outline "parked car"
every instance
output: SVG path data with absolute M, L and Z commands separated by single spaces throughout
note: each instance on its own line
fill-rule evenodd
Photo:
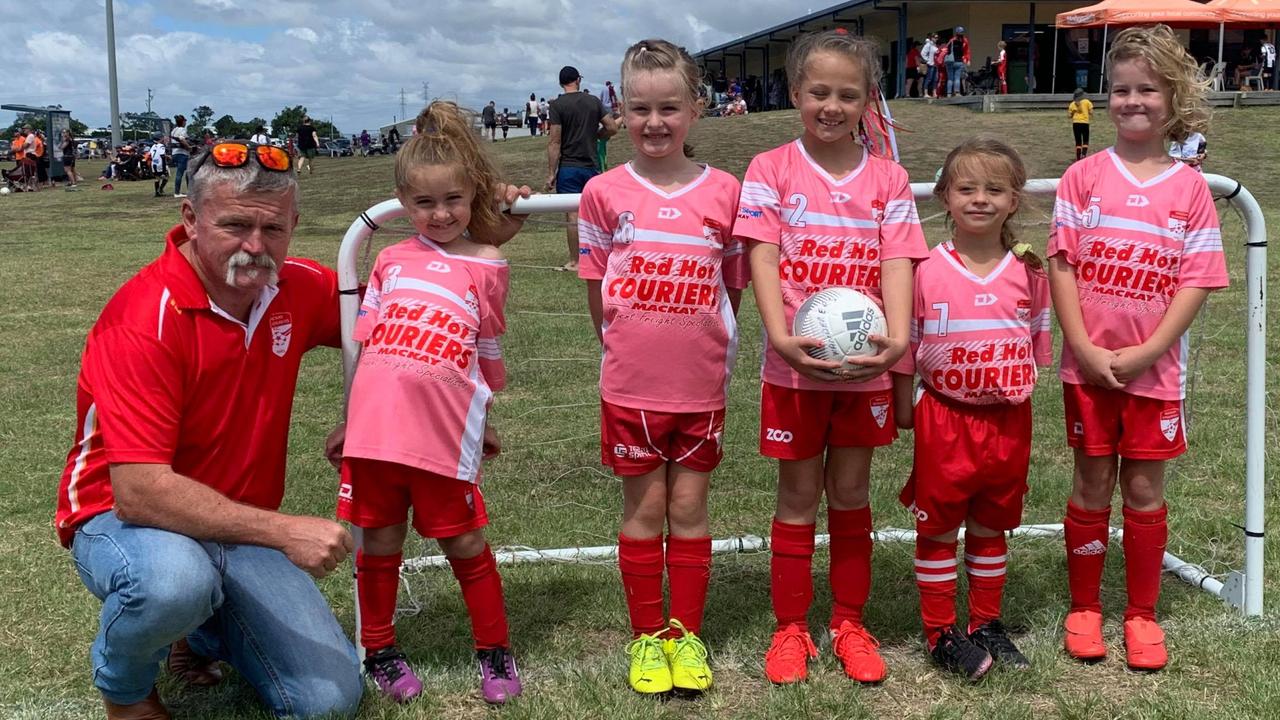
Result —
M 340 138 L 336 138 L 322 142 L 319 150 L 321 154 L 327 154 L 332 157 L 349 156 L 353 155 L 349 140 Z
M 372 140 L 368 150 L 368 155 L 384 154 L 383 155 L 388 154 L 389 149 L 378 139 Z

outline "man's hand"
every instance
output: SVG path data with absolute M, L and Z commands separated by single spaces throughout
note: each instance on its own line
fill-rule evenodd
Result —
M 341 465 L 343 448 L 345 440 L 345 422 L 338 424 L 326 439 L 324 449 L 325 457 L 335 469 L 339 469 Z
M 803 336 L 785 336 L 772 343 L 774 350 L 797 372 L 810 379 L 823 382 L 833 382 L 843 379 L 835 373 L 841 368 L 841 363 L 816 359 L 807 354 L 807 349 L 821 347 L 823 342 L 815 338 Z
M 544 192 L 551 193 L 549 192 L 554 192 L 555 188 L 556 173 L 550 173 L 547 178 L 544 185 Z
M 317 578 L 322 578 L 335 570 L 354 549 L 354 542 L 349 532 L 336 522 L 316 517 L 286 515 L 283 531 L 284 538 L 280 549 L 293 564 Z

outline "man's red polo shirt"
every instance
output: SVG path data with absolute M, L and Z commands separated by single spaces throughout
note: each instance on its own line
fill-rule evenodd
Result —
M 336 273 L 312 261 L 289 258 L 280 269 L 278 286 L 263 291 L 247 326 L 221 313 L 210 301 L 192 266 L 177 248 L 188 240 L 182 225 L 170 230 L 163 254 L 123 285 L 105 307 L 87 338 L 77 388 L 77 429 L 60 484 L 55 522 L 61 543 L 69 545 L 79 524 L 114 507 L 108 464 L 137 463 L 165 464 L 237 501 L 267 509 L 277 510 L 283 496 L 288 431 L 297 376 L 303 353 L 316 345 L 338 346 L 340 337 Z

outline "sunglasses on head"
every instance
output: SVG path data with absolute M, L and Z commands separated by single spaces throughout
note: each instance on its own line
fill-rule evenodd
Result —
M 226 168 L 237 168 L 245 166 L 253 157 L 266 170 L 277 172 L 288 172 L 291 167 L 291 158 L 284 149 L 270 145 L 265 145 L 248 142 L 220 142 L 215 144 L 197 160 L 189 174 L 193 177 L 205 162 L 211 160 L 216 166 Z

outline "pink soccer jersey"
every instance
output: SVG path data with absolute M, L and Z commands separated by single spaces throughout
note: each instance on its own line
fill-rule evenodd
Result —
M 507 261 L 453 255 L 421 234 L 383 249 L 375 261 L 353 336 L 364 345 L 351 389 L 344 455 L 393 462 L 468 481 L 478 482 L 486 417 L 493 393 L 505 387 L 505 370 L 499 340 L 505 329 L 504 307 L 509 273 Z
M 906 172 L 897 163 L 865 153 L 861 164 L 846 177 L 836 181 L 810 157 L 799 140 L 756 156 L 746 171 L 734 234 L 744 239 L 780 245 L 779 272 L 787 325 L 790 329 L 795 313 L 806 298 L 827 287 L 851 287 L 869 296 L 883 308 L 880 278 L 881 262 L 900 258 L 921 259 L 929 255 Z M 891 388 L 889 373 L 863 383 L 824 383 L 804 378 L 776 354 L 765 339 L 762 376 L 765 382 L 785 387 L 817 390 L 876 391 Z
M 731 233 L 741 185 L 732 175 L 708 166 L 696 180 L 674 192 L 666 193 L 639 176 L 628 163 L 589 180 L 581 197 L 579 215 L 580 247 L 579 277 L 602 282 L 604 348 L 600 384 L 602 399 L 619 406 L 666 412 L 703 412 L 724 407 L 737 348 L 737 325 L 726 289 L 744 289 L 749 278 L 743 246 Z
M 1019 404 L 1029 399 L 1037 381 L 1037 366 L 1046 367 L 1053 361 L 1048 282 L 1045 273 L 1031 270 L 1010 252 L 985 278 L 968 271 L 950 240 L 938 246 L 916 267 L 911 340 L 911 353 L 917 373 L 930 388 L 946 397 L 968 404 Z
M 1072 165 L 1064 174 L 1058 189 L 1048 255 L 1061 254 L 1074 268 L 1084 323 L 1091 343 L 1112 350 L 1139 344 L 1152 335 L 1178 290 L 1185 287 L 1216 289 L 1226 287 L 1228 282 L 1218 220 L 1209 188 L 1201 173 L 1176 161 L 1166 172 L 1140 183 L 1110 149 Z M 1188 344 L 1186 334 L 1141 375 L 1126 385 L 1124 392 L 1164 400 L 1181 400 L 1185 393 Z M 1087 383 L 1070 349 L 1064 342 L 1059 373 L 1063 381 L 1075 384 Z

